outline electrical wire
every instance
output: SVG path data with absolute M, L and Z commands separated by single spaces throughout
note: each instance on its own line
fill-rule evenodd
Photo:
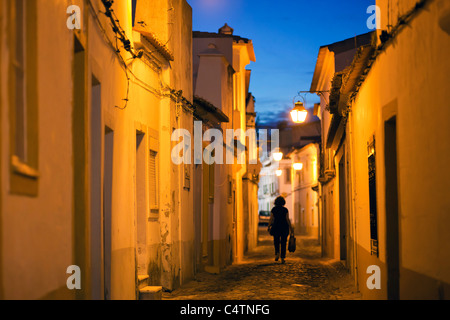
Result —
M 105 8 L 105 13 L 104 11 L 105 16 L 109 18 L 112 26 L 113 30 L 116 34 L 123 45 L 125 50 L 129 52 L 134 58 L 139 58 L 143 56 L 143 51 L 136 52 L 131 45 L 131 41 L 127 38 L 126 34 L 123 28 L 121 27 L 120 22 L 112 8 L 113 0 L 101 0 Z
M 101 22 L 91 1 L 92 0 L 88 0 L 88 3 L 93 15 L 95 20 L 101 31 L 104 37 L 104 38 L 111 49 L 117 57 L 119 61 L 119 65 L 121 66 L 125 73 L 127 80 L 127 95 L 125 99 L 123 99 L 125 102 L 125 106 L 123 107 L 114 106 L 117 108 L 123 110 L 127 107 L 127 104 L 129 100 L 129 86 L 130 78 L 128 72 L 132 72 L 128 67 L 121 54 L 120 55 L 120 50 L 117 41 L 118 39 L 116 35 L 116 45 L 114 45 L 108 36 L 106 31 Z
M 173 100 L 176 99 L 176 93 L 181 93 L 182 91 L 177 91 L 164 83 L 161 72 L 158 72 L 158 78 L 161 89 L 154 88 L 146 82 L 135 75 L 122 56 L 117 41 L 120 40 L 125 48 L 132 56 L 132 58 L 128 60 L 133 60 L 142 58 L 144 51 L 142 50 L 137 53 L 135 51 L 131 46 L 131 41 L 126 36 L 125 32 L 121 26 L 119 20 L 111 8 L 113 1 L 109 0 L 102 0 L 106 10 L 105 12 L 98 10 L 98 12 L 105 14 L 110 19 L 113 31 L 116 35 L 116 45 L 113 44 L 101 22 L 96 10 L 91 0 L 87 0 L 89 6 L 97 25 L 102 33 L 104 38 L 108 45 L 118 58 L 119 64 L 126 74 L 127 82 L 127 95 L 125 99 L 125 106 L 121 107 L 115 106 L 121 110 L 125 109 L 129 100 L 129 87 L 130 81 L 143 89 L 161 98 L 169 98 Z M 193 106 L 186 98 L 182 97 L 183 102 L 187 103 L 188 106 Z M 146 65 L 151 68 L 153 68 L 143 60 L 140 60 Z M 130 74 L 134 78 L 130 79 Z

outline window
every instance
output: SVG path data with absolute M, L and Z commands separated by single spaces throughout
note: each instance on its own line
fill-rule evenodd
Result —
M 159 198 L 158 187 L 158 171 L 157 152 L 150 149 L 149 166 L 149 196 L 150 210 L 153 214 L 158 212 L 159 205 L 158 196 Z
M 334 170 L 333 153 L 335 152 L 331 149 L 327 149 L 326 152 L 326 170 Z
M 305 180 L 304 177 L 304 171 L 305 171 L 303 168 L 301 171 L 300 169 L 301 182 L 305 183 L 304 182 Z
M 286 183 L 289 184 L 291 183 L 291 168 L 287 168 L 285 169 Z
M 36 1 L 15 0 L 8 2 L 7 6 L 9 13 L 9 25 L 11 29 L 9 41 L 10 54 L 9 75 L 10 135 L 10 146 L 11 164 L 10 187 L 11 193 L 32 196 L 37 196 L 38 187 L 37 182 L 38 176 L 37 167 L 38 163 L 37 96 L 37 67 L 36 16 L 37 6 Z

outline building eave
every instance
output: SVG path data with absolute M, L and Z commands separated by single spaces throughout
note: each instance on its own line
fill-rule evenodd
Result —
M 209 121 L 215 124 L 222 123 L 228 123 L 229 119 L 223 112 L 208 101 L 198 96 L 194 96 L 194 109 L 195 107 L 194 115 L 200 119 Z
M 319 51 L 317 60 L 310 89 L 311 92 L 318 91 L 320 91 L 322 88 L 321 89 L 319 85 L 320 81 L 321 76 L 322 78 L 323 69 L 326 57 L 328 52 L 329 52 L 327 47 L 321 47 Z
M 351 99 L 358 91 L 360 86 L 365 79 L 368 73 L 370 65 L 373 62 L 369 59 L 373 56 L 375 50 L 374 46 L 368 45 L 359 48 L 357 52 L 351 65 L 346 72 L 343 77 L 343 81 L 341 89 L 340 101 L 339 102 L 338 111 L 341 115 L 345 115 Z
M 155 47 L 155 48 L 163 57 L 169 61 L 174 61 L 174 56 L 172 52 L 160 41 L 154 33 L 144 29 L 144 28 L 138 26 L 134 26 L 136 27 L 133 27 L 133 31 L 135 31 L 141 34 L 151 45 Z

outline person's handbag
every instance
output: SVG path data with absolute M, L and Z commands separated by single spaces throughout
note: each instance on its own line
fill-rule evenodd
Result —
M 273 226 L 271 225 L 268 226 L 268 231 L 271 236 L 275 235 L 274 234 L 273 230 Z
M 291 234 L 289 238 L 288 249 L 288 251 L 292 253 L 295 252 L 296 248 L 296 239 L 294 235 L 295 234 Z

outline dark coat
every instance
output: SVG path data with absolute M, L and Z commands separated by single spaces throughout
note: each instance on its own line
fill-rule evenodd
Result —
M 289 217 L 288 213 L 288 209 L 283 206 L 275 206 L 271 211 L 272 215 L 270 224 L 272 228 L 272 231 L 273 235 L 278 236 L 288 236 L 289 234 L 290 228 L 290 224 L 288 221 Z

